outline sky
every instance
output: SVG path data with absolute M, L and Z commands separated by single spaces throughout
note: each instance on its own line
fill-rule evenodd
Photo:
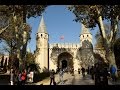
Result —
M 53 5 L 48 7 L 47 7 L 44 13 L 43 14 L 44 19 L 47 31 L 49 35 L 49 41 L 50 45 L 52 43 L 80 43 L 79 34 L 80 36 L 81 30 L 81 23 L 73 21 L 75 19 L 75 15 L 70 11 L 67 9 L 66 5 Z M 33 17 L 32 17 L 28 19 L 27 18 L 27 22 L 32 28 L 31 39 L 28 43 L 28 44 L 27 48 L 31 48 L 30 49 L 33 54 L 36 49 L 36 34 L 38 30 L 38 26 L 39 26 L 41 20 L 41 16 L 39 16 L 35 18 Z M 98 27 L 94 28 L 94 30 L 90 30 L 90 31 L 93 36 L 93 47 L 96 42 L 95 37 L 96 32 L 98 29 Z M 0 47 L 6 47 L 4 43 L 2 43 L 1 42 Z M 64 36 L 64 39 L 61 40 L 60 37 L 63 36 Z M 0 51 L 2 51 L 2 48 L 0 48 Z
M 72 21 L 75 19 L 75 15 L 70 11 L 67 9 L 65 5 L 54 5 L 47 7 L 44 13 L 43 14 L 44 19 L 47 31 L 49 35 L 49 41 L 50 45 L 52 43 L 80 43 L 79 34 L 80 36 L 81 28 L 81 24 L 78 22 Z M 27 22 L 32 28 L 31 39 L 29 43 L 28 42 L 28 46 L 31 50 L 31 52 L 35 52 L 33 51 L 36 50 L 36 32 L 37 34 L 39 24 L 41 20 L 41 16 L 39 16 L 35 18 L 32 17 L 28 19 L 27 18 Z M 93 46 L 95 43 L 96 42 L 94 37 L 96 32 L 97 27 L 96 26 L 95 30 L 90 30 L 90 31 L 93 36 Z M 62 36 L 64 36 L 64 39 L 62 40 L 59 38 Z

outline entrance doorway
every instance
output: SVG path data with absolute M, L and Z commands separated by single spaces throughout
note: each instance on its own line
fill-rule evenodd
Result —
M 70 53 L 66 52 L 61 53 L 58 57 L 58 68 L 65 69 L 67 68 L 67 70 L 71 70 L 69 69 L 73 68 L 73 57 Z
M 66 60 L 62 60 L 62 69 L 68 68 L 67 67 L 67 61 Z

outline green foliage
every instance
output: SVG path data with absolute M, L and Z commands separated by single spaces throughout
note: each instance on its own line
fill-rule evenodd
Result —
M 0 21 L 2 21 L 2 23 L 0 27 L 0 29 L 1 29 L 7 25 L 9 24 L 10 25 L 8 29 L 4 30 L 3 29 L 2 32 L 3 34 L 3 30 L 4 32 L 4 34 L 0 35 L 0 39 L 1 39 L 5 40 L 6 44 L 10 47 L 9 50 L 8 50 L 11 55 L 15 54 L 13 53 L 18 53 L 17 50 L 20 50 L 20 53 L 18 54 L 21 54 L 20 57 L 23 61 L 25 59 L 26 51 L 27 42 L 30 38 L 30 30 L 31 30 L 29 26 L 29 25 L 26 24 L 26 18 L 34 17 L 39 16 L 40 16 L 47 6 L 48 5 L 1 5 L 0 8 Z M 6 22 L 10 22 L 11 23 L 6 23 Z
M 78 22 L 82 22 L 86 27 L 90 27 L 91 28 L 96 27 L 97 18 L 98 18 L 100 14 L 99 15 L 96 11 L 96 7 L 99 8 L 100 12 L 102 13 L 104 10 L 102 5 L 70 5 L 72 6 L 68 7 L 69 10 L 73 12 L 76 16 L 75 21 Z
M 30 52 L 29 51 L 26 55 L 26 62 L 27 66 L 32 65 L 30 64 L 35 64 L 35 60 L 34 62 L 35 59 L 34 54 Z

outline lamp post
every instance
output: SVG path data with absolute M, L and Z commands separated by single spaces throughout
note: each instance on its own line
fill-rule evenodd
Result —
M 56 53 L 56 58 L 57 68 L 59 68 L 59 64 L 58 66 L 59 63 L 58 58 L 58 53 L 59 53 L 57 49 L 55 50 L 57 50 Z

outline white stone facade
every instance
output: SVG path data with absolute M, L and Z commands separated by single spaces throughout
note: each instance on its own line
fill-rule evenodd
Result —
M 81 28 L 86 30 L 85 31 L 83 30 L 85 32 L 81 32 L 80 37 L 77 38 L 80 38 L 80 43 L 74 44 L 76 43 L 59 43 L 49 44 L 49 36 L 46 30 L 46 27 L 44 22 L 43 17 L 42 17 L 38 30 L 36 40 L 36 45 L 35 58 L 36 56 L 35 60 L 39 65 L 41 69 L 40 71 L 43 71 L 44 68 L 46 68 L 50 70 L 52 69 L 56 70 L 58 67 L 58 62 L 61 66 L 61 62 L 63 60 L 60 60 L 60 62 L 59 63 L 58 59 L 66 59 L 70 58 L 68 59 L 72 61 L 70 62 L 73 62 L 73 66 L 74 70 L 78 70 L 78 68 L 81 68 L 81 64 L 82 60 L 79 58 L 77 58 L 78 52 L 79 50 L 82 46 L 82 42 L 85 40 L 87 40 L 92 43 L 92 36 L 90 32 L 85 27 Z M 61 58 L 60 56 L 61 54 Z M 63 58 L 62 56 L 63 54 Z M 65 56 L 66 55 L 68 56 Z

